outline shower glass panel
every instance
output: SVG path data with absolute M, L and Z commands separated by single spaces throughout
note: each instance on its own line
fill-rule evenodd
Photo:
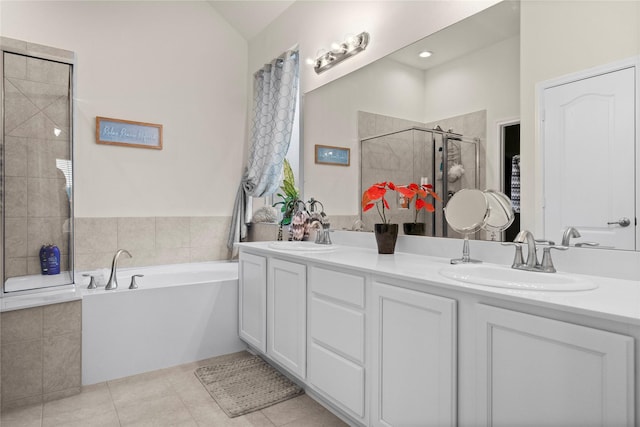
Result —
M 479 173 L 478 140 L 455 134 L 419 127 L 412 127 L 367 138 L 361 140 L 361 192 L 378 182 L 391 181 L 397 185 L 406 185 L 410 183 L 430 183 L 444 201 L 434 203 L 437 212 L 431 213 L 421 210 L 418 215 L 417 222 L 426 223 L 427 236 L 458 236 L 447 226 L 442 210 L 449 197 L 459 190 L 465 188 L 477 188 L 479 184 Z M 388 193 L 387 199 L 391 209 L 391 222 L 400 224 L 415 221 L 415 210 L 413 202 L 408 209 L 402 206 L 400 198 L 394 193 Z M 366 230 L 372 230 L 374 223 L 381 221 L 375 208 L 361 214 Z
M 73 69 L 71 64 L 3 50 L 2 77 L 3 100 L 2 105 L 3 128 L 2 133 L 2 158 L 3 286 L 3 293 L 72 284 L 73 280 L 72 243 L 73 220 L 72 113 L 72 75 Z M 59 250 L 59 274 L 42 274 L 40 252 L 42 245 L 55 245 Z

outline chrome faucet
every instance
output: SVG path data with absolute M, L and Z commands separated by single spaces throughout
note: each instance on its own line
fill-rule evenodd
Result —
M 563 234 L 562 242 L 561 245 L 564 246 L 570 246 L 570 239 L 573 238 L 577 238 L 581 237 L 581 235 L 577 229 L 571 226 L 566 228 Z
M 111 272 L 110 277 L 104 290 L 112 290 L 118 288 L 117 275 L 117 265 L 119 257 L 124 252 L 130 259 L 132 256 L 128 251 L 123 249 L 119 249 L 114 256 L 112 261 Z
M 555 246 L 555 242 L 542 240 L 536 240 L 531 232 L 527 230 L 521 230 L 512 243 L 503 243 L 503 245 L 511 245 L 516 246 L 516 251 L 513 263 L 511 268 L 529 271 L 553 273 L 557 271 L 553 264 L 551 256 L 551 249 L 562 250 L 567 250 L 568 246 Z M 536 248 L 538 244 L 544 244 L 542 262 L 538 262 L 537 253 Z M 528 253 L 526 262 L 523 261 L 522 244 L 527 244 Z
M 526 262 L 517 267 L 514 262 L 514 268 L 521 268 L 529 270 L 533 270 L 538 264 L 536 249 L 536 243 L 535 239 L 533 235 L 530 231 L 526 230 L 521 230 L 514 239 L 514 243 L 527 244 L 527 257 Z

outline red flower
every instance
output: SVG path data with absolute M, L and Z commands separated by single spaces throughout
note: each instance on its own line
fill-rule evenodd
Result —
M 425 200 L 428 196 L 432 196 L 435 200 L 442 201 L 434 190 L 431 184 L 418 185 L 415 183 L 411 183 L 404 187 L 398 187 L 398 191 L 405 197 L 408 199 L 409 203 L 415 198 L 415 213 L 414 222 L 417 222 L 418 213 L 422 208 L 432 213 L 435 212 L 435 208 L 433 204 L 428 202 Z
M 385 209 L 391 209 L 385 197 L 387 189 L 394 191 L 396 191 L 400 188 L 396 186 L 392 182 L 383 182 L 379 183 L 375 183 L 363 193 L 361 205 L 364 213 L 365 212 L 376 206 L 383 223 L 388 223 L 385 213 Z M 382 204 L 382 209 L 380 209 L 380 204 Z

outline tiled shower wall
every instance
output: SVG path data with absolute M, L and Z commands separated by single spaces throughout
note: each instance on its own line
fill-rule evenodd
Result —
M 215 217 L 145 217 L 75 218 L 75 270 L 80 271 L 110 267 L 113 256 L 118 249 L 127 249 L 134 257 L 129 259 L 124 256 L 120 257 L 119 266 L 142 266 L 223 260 L 228 259 L 230 254 L 226 246 L 231 217 L 223 216 Z
M 3 57 L 4 111 L 4 141 L 5 161 L 4 166 L 5 188 L 5 278 L 40 273 L 38 255 L 41 245 L 54 242 L 61 250 L 61 270 L 68 270 L 70 204 L 67 190 L 68 182 L 63 170 L 70 161 L 70 131 L 69 104 L 70 66 L 66 64 L 5 52 Z M 61 51 L 57 53 L 63 56 L 70 53 Z

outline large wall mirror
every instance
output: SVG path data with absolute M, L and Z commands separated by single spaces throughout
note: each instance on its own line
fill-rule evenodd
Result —
M 471 154 L 462 155 L 463 175 L 450 177 L 447 194 L 465 188 L 501 190 L 513 197 L 524 223 L 522 227 L 532 230 L 537 238 L 552 238 L 559 241 L 558 236 L 545 236 L 543 218 L 542 157 L 539 145 L 536 86 L 542 82 L 604 64 L 636 56 L 640 53 L 640 5 L 636 2 L 581 1 L 572 2 L 544 1 L 504 1 L 349 74 L 305 94 L 304 138 L 306 152 L 313 152 L 314 144 L 350 147 L 354 166 L 349 170 L 328 170 L 329 166 L 305 165 L 305 192 L 323 200 L 328 210 L 341 215 L 361 216 L 359 202 L 362 189 L 373 180 L 389 180 L 402 184 L 428 177 L 440 194 L 439 180 L 446 179 L 452 164 L 442 165 L 441 143 L 418 129 L 440 128 L 461 135 L 463 141 L 478 141 L 477 164 Z M 511 194 L 510 181 L 514 174 L 523 181 L 521 195 Z M 436 213 L 424 219 L 441 224 L 441 205 L 437 205 Z M 377 147 L 364 145 L 379 134 L 387 138 Z M 416 163 L 431 165 L 426 172 L 417 169 Z M 424 154 L 416 147 L 424 147 L 425 141 L 429 146 L 430 153 Z M 393 222 L 402 223 L 404 214 L 400 210 Z M 480 233 L 476 238 L 491 239 L 496 235 Z M 429 59 L 417 56 L 421 51 L 431 51 Z M 501 235 L 495 240 L 508 240 L 509 235 Z M 462 143 L 452 150 L 466 149 Z M 456 233 L 450 233 L 449 237 L 462 237 Z M 435 235 L 442 235 L 437 225 Z

